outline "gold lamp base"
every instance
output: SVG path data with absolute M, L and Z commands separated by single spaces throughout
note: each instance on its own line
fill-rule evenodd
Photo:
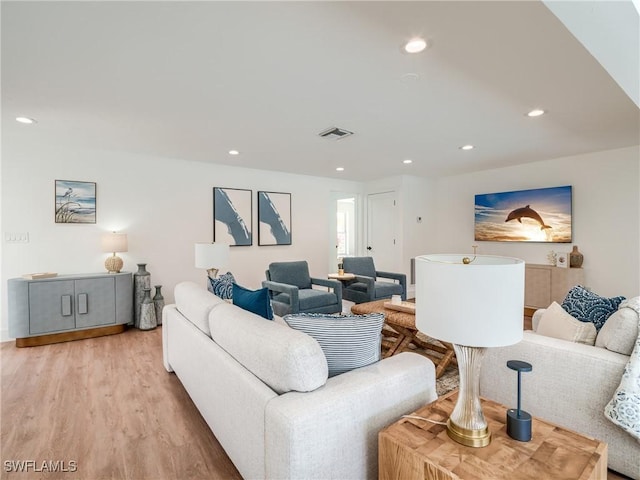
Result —
M 105 261 L 105 267 L 109 273 L 119 273 L 123 267 L 123 260 L 114 253 L 113 256 L 108 257 Z
M 450 418 L 447 422 L 447 433 L 450 438 L 463 445 L 471 447 L 484 447 L 490 444 L 491 438 L 491 434 L 487 427 L 475 430 L 465 429 L 453 423 Z

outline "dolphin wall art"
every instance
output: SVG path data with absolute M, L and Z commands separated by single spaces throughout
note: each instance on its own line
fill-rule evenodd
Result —
M 567 186 L 555 187 L 475 195 L 475 207 L 474 240 L 479 241 L 538 242 L 555 243 L 570 243 L 572 239 L 572 186 Z
M 536 221 L 541 225 L 540 230 L 553 228 L 550 226 L 545 224 L 540 215 L 528 205 L 514 210 L 509 213 L 505 222 L 507 222 L 514 219 L 521 223 L 522 223 L 522 218 L 525 217 L 531 218 Z

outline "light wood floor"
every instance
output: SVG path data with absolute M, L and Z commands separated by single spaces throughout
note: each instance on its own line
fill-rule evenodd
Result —
M 31 479 L 51 479 L 56 478 L 89 480 L 108 479 L 242 479 L 207 426 L 175 375 L 165 371 L 162 364 L 161 328 L 146 332 L 133 329 L 118 335 L 30 348 L 16 348 L 11 341 L 0 345 L 1 375 L 1 405 L 0 450 L 2 462 L 0 478 Z M 73 473 L 7 473 L 6 460 L 34 460 L 40 467 L 43 461 L 65 461 L 67 470 L 71 461 L 77 462 L 77 471 Z
M 167 373 L 162 366 L 161 328 L 147 332 L 130 330 L 122 334 L 59 344 L 18 349 L 13 342 L 0 343 L 1 390 L 0 423 L 0 478 L 25 480 L 72 479 L 94 480 L 109 479 L 127 480 L 202 479 L 220 479 L 241 480 L 240 476 L 207 426 L 175 375 Z M 41 471 L 43 462 L 57 462 L 69 471 L 72 460 L 78 466 L 75 472 L 48 472 L 10 473 L 6 471 L 7 461 L 34 461 Z M 608 480 L 625 478 L 609 472 Z

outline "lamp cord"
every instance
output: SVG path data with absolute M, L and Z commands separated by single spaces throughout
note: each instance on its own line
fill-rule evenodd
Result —
M 403 415 L 402 418 L 416 419 L 421 420 L 440 425 L 445 425 L 446 427 L 447 423 L 443 422 L 437 421 L 419 416 L 413 415 Z

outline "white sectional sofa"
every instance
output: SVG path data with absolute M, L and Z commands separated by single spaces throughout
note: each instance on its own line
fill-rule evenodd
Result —
M 481 395 L 510 407 L 516 407 L 517 389 L 517 373 L 505 367 L 508 360 L 522 360 L 532 364 L 533 372 L 522 374 L 522 408 L 534 416 L 547 420 L 608 443 L 608 467 L 631 478 L 640 479 L 640 443 L 626 432 L 607 419 L 604 414 L 605 405 L 612 399 L 630 357 L 601 347 L 582 344 L 541 335 L 533 331 L 525 331 L 523 340 L 514 346 L 488 349 L 482 365 L 481 380 Z M 537 310 L 533 320 L 534 330 L 544 310 Z
M 165 369 L 177 375 L 212 431 L 244 479 L 377 479 L 377 434 L 382 428 L 436 398 L 434 365 L 428 359 L 416 354 L 406 353 L 327 379 L 327 363 L 319 344 L 311 337 L 280 322 L 267 320 L 225 302 L 194 283 L 184 282 L 175 287 L 175 304 L 166 306 L 163 312 L 163 351 Z

